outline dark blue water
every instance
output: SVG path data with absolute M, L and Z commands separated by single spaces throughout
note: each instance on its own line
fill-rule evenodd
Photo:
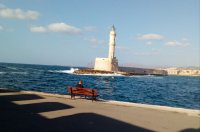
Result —
M 60 66 L 29 65 L 25 64 L 16 64 L 0 63 L 0 87 L 5 88 L 15 88 L 21 90 L 26 90 L 39 91 L 53 93 L 63 94 L 67 94 L 67 86 L 73 86 L 77 84 L 79 80 L 83 80 L 84 87 L 95 88 L 97 89 L 100 96 L 99 97 L 103 99 L 140 103 L 160 105 L 167 106 L 187 108 L 200 109 L 200 77 L 173 76 L 136 76 L 132 77 L 120 76 L 104 76 L 84 75 L 80 75 L 70 74 L 70 67 Z

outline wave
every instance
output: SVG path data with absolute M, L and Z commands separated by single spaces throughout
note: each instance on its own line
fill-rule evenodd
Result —
M 109 76 L 107 77 L 112 76 L 123 76 L 125 75 L 117 74 L 77 74 L 75 75 L 80 75 L 93 76 Z
M 150 77 L 148 78 L 153 77 L 157 77 L 154 75 L 134 75 L 129 77 L 131 77 L 142 78 L 147 77 L 145 78 Z
M 17 68 L 15 67 L 5 67 L 12 70 L 17 70 Z
M 0 72 L 0 74 L 21 74 L 25 75 L 29 73 L 25 72 Z
M 76 70 L 80 70 L 77 68 L 70 68 L 70 70 L 49 70 L 49 72 L 54 72 L 61 73 L 74 74 L 75 69 Z
M 149 75 L 134 75 L 129 77 L 137 78 L 141 78 L 154 79 L 163 79 L 163 76 Z
M 25 75 L 29 73 L 25 72 L 9 72 L 12 74 L 24 74 Z
M 60 73 L 64 73 L 78 75 L 93 76 L 124 76 L 124 75 L 113 73 L 115 74 L 77 74 L 73 72 L 76 70 L 80 70 L 77 68 L 70 68 L 70 70 L 49 70 L 49 72 L 55 72 Z

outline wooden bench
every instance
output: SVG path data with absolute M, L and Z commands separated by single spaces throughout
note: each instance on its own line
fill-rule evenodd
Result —
M 86 97 L 87 96 L 92 97 L 92 101 L 97 99 L 95 98 L 98 96 L 97 91 L 96 89 L 90 88 L 81 88 L 68 86 L 68 92 L 71 96 L 71 100 L 74 96 L 75 99 L 75 95 L 84 95 Z

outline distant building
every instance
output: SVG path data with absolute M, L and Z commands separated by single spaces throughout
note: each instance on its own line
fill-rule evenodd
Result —
M 167 69 L 163 69 L 167 71 L 168 75 L 173 75 L 188 76 L 200 76 L 200 69 L 196 69 L 184 68 L 165 68 Z
M 116 33 L 114 25 L 113 24 L 112 29 L 110 32 L 109 48 L 108 58 L 96 58 L 95 63 L 94 70 L 112 71 L 117 72 L 118 70 L 118 61 L 116 57 L 115 56 L 115 45 L 116 45 L 115 43 Z
M 178 71 L 179 72 L 176 68 L 170 68 L 166 69 L 163 69 L 167 71 L 168 75 L 178 75 Z

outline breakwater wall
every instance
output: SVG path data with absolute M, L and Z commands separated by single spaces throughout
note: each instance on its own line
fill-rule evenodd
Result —
M 153 69 L 142 68 L 128 67 L 119 67 L 119 71 L 121 72 L 125 72 L 133 75 L 165 75 L 163 76 L 168 75 L 167 71 L 163 70 Z

